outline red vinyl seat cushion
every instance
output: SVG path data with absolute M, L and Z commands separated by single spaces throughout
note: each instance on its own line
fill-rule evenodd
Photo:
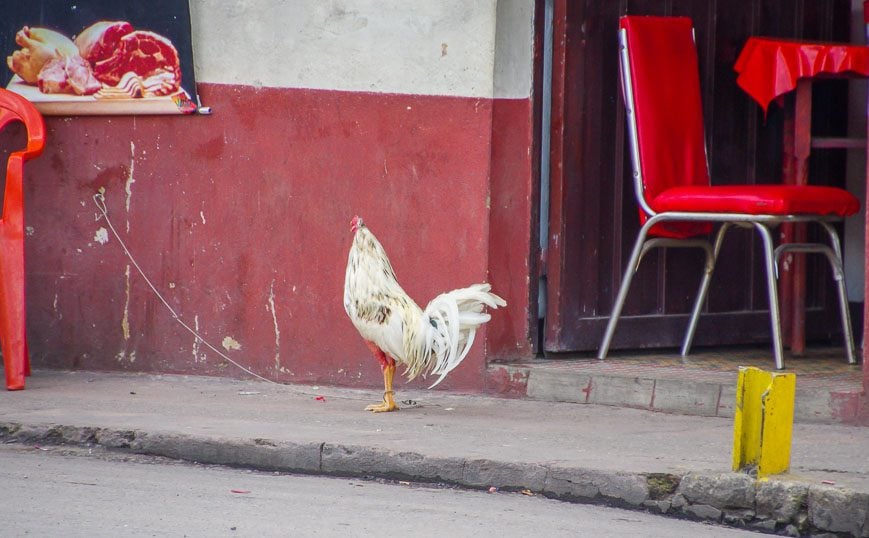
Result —
M 750 185 L 700 186 L 692 185 L 666 189 L 650 200 L 650 207 L 657 212 L 677 212 L 736 213 L 756 215 L 802 215 L 809 214 L 847 217 L 858 212 L 860 204 L 857 198 L 847 191 L 838 188 L 821 186 L 765 185 Z

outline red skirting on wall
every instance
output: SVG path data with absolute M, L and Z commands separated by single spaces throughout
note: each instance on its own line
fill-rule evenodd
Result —
M 25 181 L 30 352 L 37 367 L 245 376 L 181 327 L 133 267 L 91 200 L 95 193 L 103 189 L 110 217 L 141 267 L 182 320 L 228 356 L 261 376 L 281 382 L 301 382 L 378 387 L 382 380 L 379 368 L 342 310 L 343 279 L 352 215 L 362 215 L 388 251 L 403 288 L 422 304 L 439 292 L 490 278 L 511 305 L 496 312 L 490 328 L 496 353 L 528 347 L 528 181 L 527 133 L 493 138 L 492 99 L 363 93 L 200 84 L 201 97 L 215 112 L 209 117 L 49 117 L 47 152 L 27 170 Z M 483 386 L 485 345 L 477 344 L 472 354 L 441 386 L 450 389 L 480 390 Z M 528 115 L 528 104 L 516 101 L 503 109 L 523 122 Z

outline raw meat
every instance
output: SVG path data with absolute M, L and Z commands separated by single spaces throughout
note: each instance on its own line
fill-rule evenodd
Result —
M 169 95 L 180 89 L 181 79 L 180 62 L 177 51 L 169 39 L 153 32 L 140 30 L 134 31 L 129 23 L 122 21 L 102 21 L 94 24 L 86 29 L 76 38 L 75 42 L 82 56 L 91 64 L 95 77 L 104 84 L 115 87 L 119 85 L 123 76 L 131 72 L 145 79 L 160 74 L 161 86 L 153 93 L 157 95 Z
M 37 82 L 40 91 L 47 94 L 66 93 L 81 95 L 89 95 L 98 91 L 101 87 L 100 82 L 94 77 L 89 64 L 79 54 L 67 56 L 60 56 L 45 63 L 38 75 Z
M 92 64 L 108 59 L 117 48 L 121 38 L 134 31 L 132 25 L 125 21 L 100 21 L 88 27 L 75 37 L 74 42 L 82 56 Z
M 79 56 L 78 48 L 69 38 L 55 31 L 44 28 L 24 26 L 16 35 L 16 43 L 23 48 L 14 52 L 11 56 L 7 57 L 7 66 L 28 84 L 37 84 L 39 74 L 45 64 L 62 56 Z

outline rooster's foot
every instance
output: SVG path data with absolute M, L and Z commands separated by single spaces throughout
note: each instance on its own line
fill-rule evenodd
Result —
M 401 409 L 395 404 L 394 397 L 394 391 L 386 391 L 384 394 L 382 403 L 369 405 L 364 409 L 375 413 L 395 411 Z

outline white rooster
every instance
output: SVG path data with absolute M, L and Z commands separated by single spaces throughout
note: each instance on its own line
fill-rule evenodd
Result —
M 398 283 L 390 262 L 381 244 L 365 225 L 360 217 L 356 216 L 351 220 L 351 229 L 355 234 L 349 253 L 345 279 L 344 306 L 348 316 L 380 363 L 383 373 L 385 390 L 382 403 L 367 406 L 366 410 L 381 412 L 397 410 L 394 398 L 393 383 L 396 361 L 404 365 L 409 380 L 432 373 L 441 376 L 430 388 L 436 385 L 466 357 L 473 342 L 477 328 L 490 320 L 490 314 L 482 312 L 484 305 L 493 308 L 506 306 L 506 301 L 490 292 L 490 284 L 478 284 L 439 295 L 422 310 L 404 291 Z

